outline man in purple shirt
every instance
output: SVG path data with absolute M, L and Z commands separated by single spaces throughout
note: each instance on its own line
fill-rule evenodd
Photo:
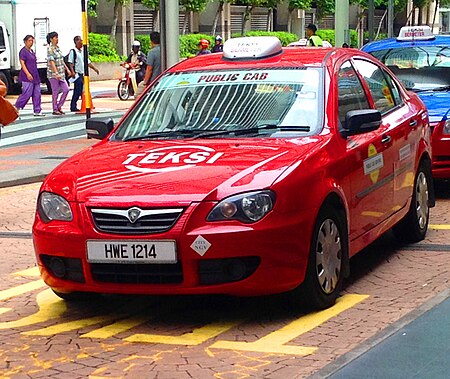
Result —
M 19 55 L 21 70 L 19 74 L 19 79 L 22 84 L 22 92 L 16 102 L 15 107 L 19 110 L 23 109 L 31 97 L 32 99 L 34 116 L 46 116 L 42 113 L 41 104 L 41 100 L 40 79 L 37 67 L 36 55 L 32 48 L 34 41 L 34 37 L 28 34 L 24 39 L 25 46 L 20 50 Z

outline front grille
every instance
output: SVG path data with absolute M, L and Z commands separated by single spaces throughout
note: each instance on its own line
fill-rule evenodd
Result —
M 131 284 L 175 284 L 183 282 L 183 278 L 181 262 L 174 264 L 122 264 L 100 263 L 90 264 L 92 276 L 95 281 L 100 282 Z
M 142 210 L 134 207 L 127 210 L 119 209 L 91 209 L 91 212 L 95 226 L 99 231 L 115 234 L 128 234 L 132 235 L 141 234 L 152 234 L 164 232 L 170 229 L 176 222 L 183 212 L 183 208 L 165 209 L 160 209 Z M 133 210 L 139 215 L 132 221 Z

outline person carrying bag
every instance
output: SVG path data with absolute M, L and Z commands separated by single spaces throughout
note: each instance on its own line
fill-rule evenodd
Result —
M 0 80 L 0 125 L 5 126 L 13 122 L 18 118 L 18 113 L 14 106 L 7 100 L 3 97 L 6 95 L 7 89 L 6 84 Z

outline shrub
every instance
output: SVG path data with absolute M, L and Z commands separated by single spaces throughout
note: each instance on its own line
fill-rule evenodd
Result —
M 139 41 L 141 44 L 141 51 L 145 54 L 147 55 L 149 50 L 150 50 L 151 45 L 150 40 L 150 36 L 148 35 L 135 35 L 135 40 Z
M 214 44 L 214 37 L 208 35 L 202 34 L 189 34 L 185 35 L 180 35 L 179 42 L 180 58 L 188 58 L 196 55 L 198 51 L 198 44 L 201 39 L 207 39 L 210 43 L 211 48 Z
M 257 31 L 249 31 L 244 34 L 244 36 L 276 36 L 281 42 L 282 46 L 287 46 L 289 43 L 294 42 L 299 40 L 298 36 L 296 34 L 285 32 L 277 32 Z M 233 37 L 239 37 L 242 35 L 240 34 L 233 34 L 232 38 Z
M 108 35 L 93 33 L 89 33 L 89 52 L 91 60 L 94 62 L 121 61 L 121 57 L 118 55 L 113 43 L 109 39 Z

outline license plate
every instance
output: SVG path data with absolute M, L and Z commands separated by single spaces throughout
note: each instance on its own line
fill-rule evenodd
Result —
M 176 263 L 177 259 L 176 254 L 175 241 L 152 241 L 132 240 L 120 241 L 90 240 L 87 243 L 87 260 L 91 263 Z

